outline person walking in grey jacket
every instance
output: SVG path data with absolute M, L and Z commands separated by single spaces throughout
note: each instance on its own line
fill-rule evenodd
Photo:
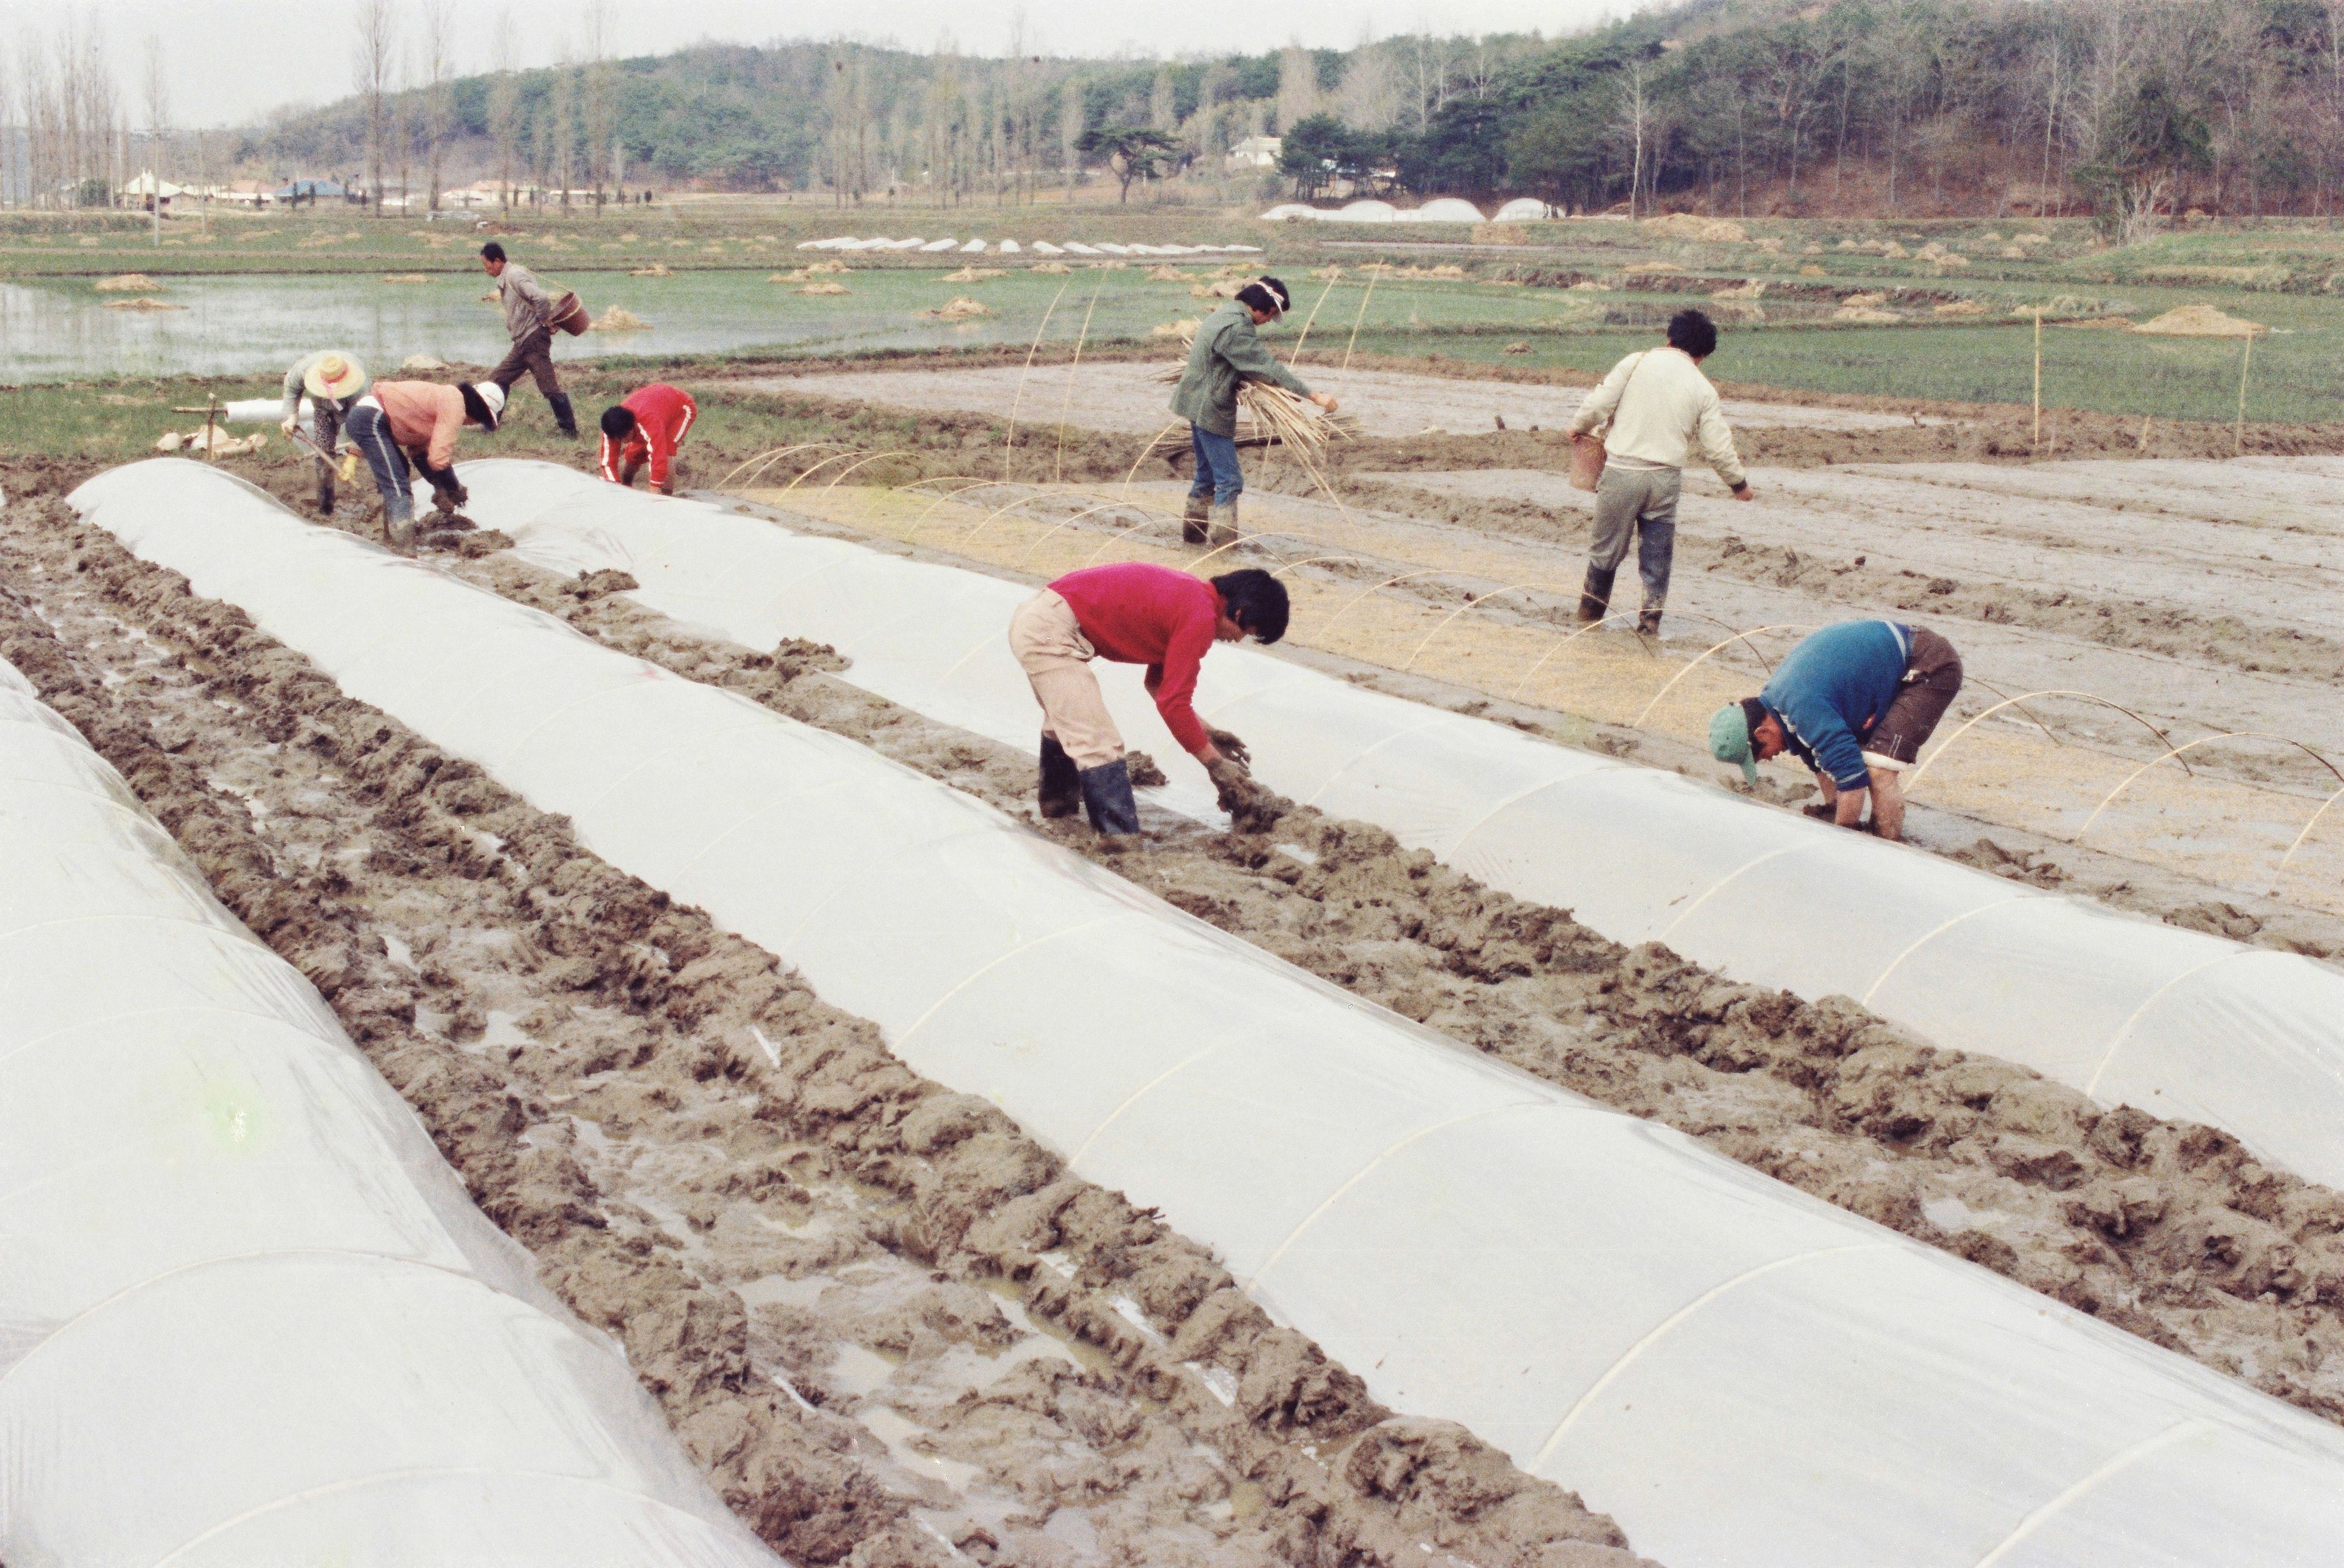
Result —
M 1183 539 L 1191 545 L 1237 537 L 1237 503 L 1243 483 L 1234 437 L 1238 386 L 1245 380 L 1271 381 L 1331 412 L 1339 406 L 1332 394 L 1316 393 L 1268 351 L 1256 329 L 1285 314 L 1291 298 L 1282 280 L 1267 276 L 1248 284 L 1197 327 L 1183 374 L 1170 401 L 1171 411 L 1190 422 L 1196 471 L 1184 518 Z
M 1633 537 L 1637 540 L 1644 600 L 1637 628 L 1640 634 L 1658 635 L 1670 581 L 1682 472 L 1696 448 L 1741 502 L 1753 499 L 1714 389 L 1698 368 L 1718 345 L 1715 325 L 1702 311 L 1687 309 L 1668 322 L 1666 346 L 1624 357 L 1581 404 L 1570 430 L 1574 443 L 1591 438 L 1598 424 L 1610 420 L 1606 464 L 1597 488 L 1592 544 L 1578 613 L 1581 622 L 1600 622 L 1606 616 L 1616 572 Z
M 488 378 L 506 393 L 527 371 L 550 406 L 561 432 L 574 439 L 579 433 L 571 400 L 561 389 L 551 357 L 553 302 L 529 269 L 510 261 L 500 243 L 491 240 L 480 252 L 486 273 L 495 281 L 513 347 Z

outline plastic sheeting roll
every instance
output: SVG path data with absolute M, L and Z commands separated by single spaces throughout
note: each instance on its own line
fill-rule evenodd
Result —
M 2344 973 L 2307 957 L 2258 950 L 2014 884 L 1908 847 L 1849 834 L 1675 775 L 1557 746 L 1505 727 L 1379 694 L 1258 651 L 1220 647 L 1206 661 L 1196 698 L 1199 713 L 1248 740 L 1257 777 L 1290 797 L 1379 824 L 1507 893 L 1564 908 L 1615 941 L 1658 941 L 1732 977 L 1816 997 L 1843 993 L 1937 1044 L 2017 1061 L 2098 1098 L 2226 1128 L 2262 1157 L 2310 1179 L 2344 1187 Z M 525 556 L 565 570 L 615 566 L 635 575 L 644 604 L 761 649 L 790 635 L 830 642 L 853 662 L 844 678 L 932 717 L 1021 747 L 1035 744 L 1038 710 L 1005 642 L 1007 616 L 1030 589 L 969 571 L 918 562 L 700 503 L 646 496 L 548 465 L 493 461 L 466 465 L 473 516 L 514 536 Z M 1174 782 L 1158 798 L 1210 820 L 1213 792 L 1192 759 L 1148 740 L 1164 733 L 1135 667 L 1096 663 L 1124 735 L 1158 754 Z
M 12 1568 L 453 1563 L 751 1568 L 776 1563 L 692 1472 L 618 1357 L 568 1320 L 532 1280 L 526 1257 L 476 1211 L 409 1109 L 359 1055 L 308 982 L 241 928 L 112 769 L 0 663 L 0 1554 Z
M 188 574 L 197 592 L 234 602 L 343 684 L 574 825 L 590 848 L 795 964 L 828 999 L 872 1017 L 916 1068 L 996 1102 L 1090 1179 L 1121 1188 L 1217 1251 L 1238 1280 L 1404 1411 L 1456 1419 L 1621 1519 L 1640 1549 L 1677 1568 L 2291 1568 L 2324 1559 L 2344 1528 L 2344 1431 L 1952 1259 L 1798 1194 L 1682 1138 L 1499 1067 L 1199 923 L 954 791 L 833 735 L 588 642 L 555 620 L 297 517 L 217 470 L 163 460 L 110 471 L 76 492 L 75 503 L 142 556 Z

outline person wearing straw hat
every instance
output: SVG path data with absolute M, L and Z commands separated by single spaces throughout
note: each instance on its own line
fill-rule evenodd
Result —
M 336 449 L 349 410 L 367 390 L 371 380 L 361 362 L 354 356 L 336 350 L 319 350 L 293 364 L 283 378 L 280 429 L 291 439 L 298 429 L 299 404 L 305 394 L 310 402 L 312 430 L 318 467 L 318 507 L 321 515 L 331 517 L 336 502 Z
M 1248 751 L 1237 735 L 1206 725 L 1194 710 L 1193 696 L 1202 660 L 1216 642 L 1235 642 L 1249 635 L 1266 644 L 1277 642 L 1287 629 L 1290 605 L 1284 583 L 1260 569 L 1243 569 L 1206 581 L 1187 572 L 1147 562 L 1123 562 L 1076 570 L 1026 601 L 1011 617 L 1008 642 L 1043 710 L 1038 808 L 1045 818 L 1063 818 L 1086 809 L 1093 827 L 1103 835 L 1136 835 L 1140 829 L 1125 748 L 1089 663 L 1095 658 L 1147 666 L 1145 684 L 1173 738 L 1206 766 L 1225 807 L 1248 793 Z
M 458 434 L 468 425 L 493 433 L 498 429 L 506 400 L 504 389 L 492 381 L 456 385 L 413 381 L 380 381 L 358 400 L 348 419 L 351 440 L 369 463 L 384 505 L 386 540 L 399 550 L 411 554 L 415 535 L 410 464 L 431 483 L 438 510 L 450 515 L 470 498 L 452 470 Z
M 1740 764 L 1746 784 L 1755 786 L 1758 763 L 1789 750 L 1815 773 L 1823 804 L 1810 810 L 1844 826 L 1861 827 L 1865 797 L 1872 798 L 1871 831 L 1886 839 L 1901 839 L 1904 808 L 1900 773 L 1913 764 L 1964 683 L 1962 661 L 1948 641 L 1928 629 L 1875 619 L 1836 623 L 1809 635 L 1786 656 L 1758 696 L 1725 705 L 1713 716 L 1709 736 L 1715 759 Z
M 1622 358 L 1581 403 L 1570 430 L 1573 444 L 1595 439 L 1596 427 L 1608 420 L 1602 473 L 1597 484 L 1592 542 L 1577 617 L 1583 622 L 1601 622 L 1607 616 L 1615 573 L 1634 538 L 1644 596 L 1637 628 L 1640 634 L 1658 635 L 1669 586 L 1682 472 L 1695 449 L 1728 486 L 1736 501 L 1753 499 L 1715 389 L 1698 367 L 1717 349 L 1717 328 L 1703 311 L 1687 309 L 1671 318 L 1664 346 Z
M 1280 318 L 1290 308 L 1290 295 L 1281 279 L 1266 276 L 1248 283 L 1200 324 L 1191 343 L 1187 365 L 1171 398 L 1171 411 L 1190 423 L 1196 470 L 1184 516 L 1183 537 L 1187 543 L 1227 542 L 1237 538 L 1237 505 L 1243 483 L 1235 441 L 1238 391 L 1242 381 L 1256 380 L 1275 383 L 1333 413 L 1339 404 L 1331 394 L 1315 392 L 1264 348 L 1256 329 Z

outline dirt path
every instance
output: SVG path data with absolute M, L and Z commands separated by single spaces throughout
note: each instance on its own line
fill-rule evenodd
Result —
M 805 1563 L 1500 1563 L 1531 1568 L 1630 1568 L 1616 1528 L 1449 1424 L 1391 1418 L 1302 1336 L 1272 1326 L 1204 1252 L 1114 1195 L 1074 1179 L 988 1105 L 921 1079 L 888 1055 L 872 1027 L 826 1006 L 771 957 L 580 850 L 566 827 L 334 687 L 299 657 L 44 499 L 0 513 L 0 650 L 116 765 L 255 932 L 318 983 L 355 1039 L 417 1108 L 487 1213 L 531 1249 L 548 1282 L 582 1319 L 611 1333 L 729 1502 L 779 1550 Z M 777 685 L 811 680 L 823 654 L 734 663 Z
M 1920 1047 L 1841 998 L 1816 1005 L 1718 979 L 1654 945 L 1630 951 L 1599 937 L 1561 913 L 1497 895 L 1368 826 L 1276 802 L 1245 831 L 1220 835 L 1151 807 L 1145 847 L 1104 844 L 1077 824 L 1035 824 L 1041 830 L 1200 916 L 1324 977 L 1539 1076 L 1701 1138 L 1723 1153 L 1843 1207 L 1975 1261 L 2335 1420 L 2343 1418 L 2344 1196 L 2260 1168 L 2223 1134 L 2127 1109 L 2103 1114 L 2079 1095 L 2010 1064 Z M 1032 759 L 933 723 L 786 658 L 780 663 L 676 624 L 604 592 L 619 582 L 569 583 L 504 554 L 458 570 L 510 597 L 553 611 L 612 647 L 750 694 L 781 712 L 847 735 L 1030 820 Z

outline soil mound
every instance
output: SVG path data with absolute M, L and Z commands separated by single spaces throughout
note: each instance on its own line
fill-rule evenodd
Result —
M 135 298 L 107 301 L 105 308 L 109 309 L 144 312 L 165 311 L 183 309 L 187 307 L 142 296 Z
M 815 296 L 835 296 L 845 295 L 851 292 L 846 286 L 834 281 L 824 280 L 806 284 L 798 290 L 801 294 Z
M 2180 337 L 2249 337 L 2268 331 L 2268 326 L 2231 316 L 2216 307 L 2194 304 L 2175 309 L 2147 321 L 2131 327 L 2135 333 Z
M 652 324 L 621 307 L 611 307 L 595 318 L 588 329 L 593 331 L 649 330 Z
M 1644 220 L 1642 226 L 1646 231 L 1676 238 L 1714 243 L 1737 243 L 1748 240 L 1747 231 L 1742 224 L 1729 219 L 1711 218 L 1687 213 L 1673 213 L 1662 217 Z
M 123 291 L 144 291 L 158 289 L 165 287 L 143 273 L 131 273 L 108 278 L 98 281 L 94 287 L 100 292 Z
M 991 309 L 982 303 L 964 296 L 955 296 L 943 306 L 915 313 L 923 319 L 946 320 L 958 320 L 991 315 Z

